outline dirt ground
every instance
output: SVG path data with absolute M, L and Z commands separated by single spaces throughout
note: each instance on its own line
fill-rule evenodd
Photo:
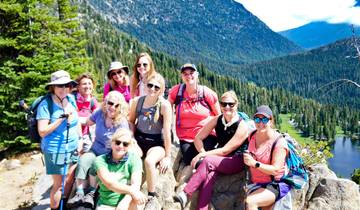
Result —
M 0 210 L 19 210 L 30 209 L 33 204 L 32 198 L 33 192 L 33 187 L 38 178 L 45 172 L 44 166 L 41 159 L 41 154 L 38 152 L 32 152 L 23 154 L 15 158 L 21 161 L 21 166 L 12 170 L 8 170 L 4 167 L 0 167 Z

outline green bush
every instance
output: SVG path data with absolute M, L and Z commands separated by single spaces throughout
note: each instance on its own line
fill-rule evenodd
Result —
M 357 169 L 354 169 L 353 173 L 351 175 L 351 180 L 357 183 L 358 184 L 360 184 L 360 168 L 355 168 Z

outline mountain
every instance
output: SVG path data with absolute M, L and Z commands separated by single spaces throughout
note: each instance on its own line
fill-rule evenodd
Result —
M 239 3 L 232 0 L 179 0 L 175 1 L 163 0 L 134 0 L 130 1 L 126 0 L 106 0 L 102 1 L 92 0 L 87 1 L 91 7 L 121 30 L 130 34 L 146 44 L 156 50 L 162 51 L 179 58 L 183 61 L 201 62 L 215 70 L 221 71 L 225 68 L 230 68 L 235 69 L 234 65 L 268 59 L 283 55 L 301 51 L 301 48 L 278 34 L 269 29 L 266 25 L 248 11 Z
M 354 46 L 354 42 L 360 43 L 360 37 L 356 37 L 338 41 L 332 44 L 306 52 L 300 54 L 281 57 L 270 60 L 242 66 L 240 71 L 232 76 L 238 77 L 242 76 L 251 81 L 254 81 L 256 84 L 270 88 L 284 88 L 295 93 L 308 98 L 313 98 L 321 102 L 360 108 L 360 88 L 345 80 L 333 82 L 342 79 L 348 79 L 360 83 L 360 61 L 358 55 Z
M 334 42 L 341 39 L 347 38 L 352 36 L 352 30 L 351 25 L 345 23 L 337 24 L 332 24 L 325 22 L 321 21 L 319 22 L 313 22 L 302 26 L 297 28 L 279 32 L 279 34 L 292 41 L 298 45 L 304 48 L 311 49 L 326 45 Z M 360 35 L 360 26 L 356 26 L 354 27 L 356 35 Z

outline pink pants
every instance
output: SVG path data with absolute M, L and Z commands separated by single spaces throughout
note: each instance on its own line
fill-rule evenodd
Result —
M 198 204 L 197 209 L 202 210 L 208 209 L 208 206 L 211 200 L 212 192 L 214 184 L 216 180 L 218 174 L 233 174 L 241 172 L 244 168 L 243 157 L 242 155 L 235 155 L 231 157 L 213 156 L 209 156 L 205 157 L 201 164 L 196 171 L 192 176 L 189 181 L 187 185 L 185 186 L 184 191 L 187 195 L 191 197 L 194 192 L 199 188 L 199 193 Z

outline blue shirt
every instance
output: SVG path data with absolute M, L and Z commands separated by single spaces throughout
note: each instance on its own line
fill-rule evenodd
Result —
M 67 105 L 67 110 L 72 113 L 72 118 L 69 129 L 68 140 L 67 139 L 67 121 L 65 120 L 52 132 L 42 138 L 41 144 L 41 148 L 43 152 L 48 153 L 63 153 L 73 151 L 77 149 L 79 136 L 78 117 L 76 106 L 75 98 L 69 94 L 68 96 L 69 102 Z M 36 120 L 50 120 L 50 123 L 54 123 L 63 113 L 64 115 L 64 109 L 55 103 L 52 103 L 53 107 L 53 112 L 51 116 L 48 107 L 47 100 L 43 100 L 39 105 L 37 109 L 37 113 Z
M 127 120 L 125 119 L 122 120 L 119 125 L 111 127 L 111 128 L 106 127 L 105 121 L 105 117 L 103 113 L 102 109 L 99 109 L 93 113 L 90 117 L 91 121 L 95 122 L 96 126 L 95 131 L 95 140 L 92 145 L 91 149 L 97 156 L 110 152 L 111 148 L 111 140 L 112 136 L 118 128 L 124 128 L 129 129 L 129 125 Z

